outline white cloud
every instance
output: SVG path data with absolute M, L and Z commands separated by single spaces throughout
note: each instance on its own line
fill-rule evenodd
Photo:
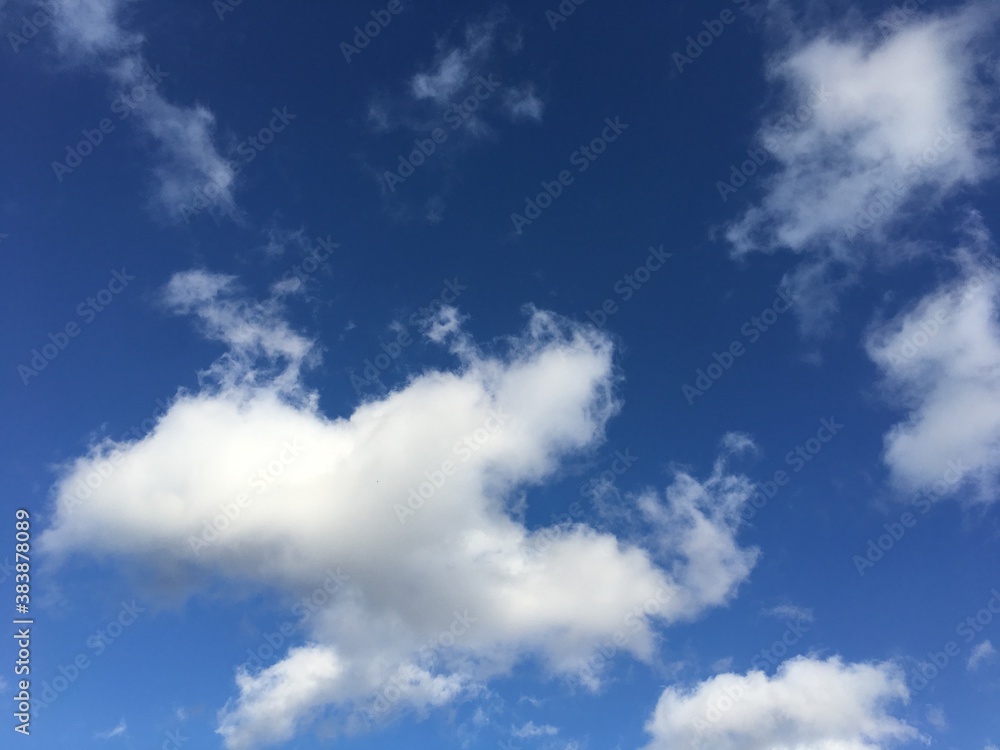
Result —
M 233 163 L 219 152 L 214 143 L 215 117 L 206 107 L 199 105 L 184 107 L 171 103 L 157 92 L 152 92 L 136 109 L 138 120 L 154 142 L 159 161 L 153 170 L 156 180 L 155 204 L 173 218 L 184 219 L 186 210 L 201 211 L 203 202 L 213 210 L 235 216 L 236 206 L 233 194 L 237 173 Z
M 236 173 L 231 163 L 221 155 L 214 144 L 215 116 L 203 105 L 183 106 L 169 102 L 161 92 L 162 79 L 170 73 L 150 75 L 150 69 L 141 51 L 143 37 L 123 27 L 121 16 L 132 0 L 54 0 L 53 26 L 57 49 L 68 60 L 76 64 L 94 65 L 106 73 L 113 84 L 123 92 L 132 92 L 141 87 L 144 95 L 129 98 L 129 111 L 153 143 L 156 154 L 154 204 L 172 218 L 186 218 L 183 206 L 202 208 L 196 203 L 202 201 L 211 209 L 235 215 L 234 189 Z
M 266 231 L 267 243 L 260 248 L 267 256 L 276 257 L 284 255 L 289 248 L 306 249 L 310 247 L 310 239 L 303 228 L 291 230 L 273 223 Z
M 344 667 L 334 650 L 313 644 L 304 647 L 291 649 L 283 660 L 253 676 L 241 670 L 235 678 L 241 695 L 237 704 L 228 706 L 221 712 L 218 733 L 224 737 L 228 748 L 241 748 L 278 743 L 287 740 L 294 735 L 297 725 L 308 719 L 313 712 L 337 698 L 342 689 Z
M 127 730 L 127 725 L 124 717 L 115 727 L 109 730 L 97 732 L 95 735 L 96 739 L 109 740 L 124 735 Z
M 734 661 L 733 657 L 726 656 L 715 661 L 711 664 L 711 671 L 716 673 L 729 671 L 732 667 Z
M 509 116 L 514 120 L 532 120 L 541 122 L 544 110 L 544 102 L 537 96 L 533 85 L 528 84 L 509 90 L 504 96 L 504 106 Z
M 789 604 L 782 604 L 763 611 L 765 615 L 783 620 L 794 620 L 800 622 L 808 622 L 810 623 L 814 621 L 814 615 L 811 609 Z
M 756 141 L 768 151 L 775 170 L 759 180 L 764 195 L 724 231 L 736 256 L 755 251 L 772 252 L 784 248 L 805 255 L 802 264 L 785 279 L 799 303 L 804 329 L 820 333 L 837 307 L 837 294 L 873 259 L 881 265 L 894 263 L 915 251 L 907 243 L 885 241 L 906 218 L 966 186 L 976 184 L 995 173 L 996 162 L 992 152 L 996 84 L 978 63 L 992 51 L 990 33 L 998 17 L 997 4 L 975 0 L 948 14 L 927 12 L 885 39 L 877 27 L 824 29 L 805 40 L 796 28 L 791 46 L 777 55 L 768 66 L 769 77 L 790 94 L 787 107 L 762 125 Z
M 516 499 L 554 474 L 566 456 L 595 448 L 617 409 L 612 344 L 602 332 L 532 309 L 526 330 L 485 350 L 462 330 L 457 312 L 443 308 L 425 331 L 457 357 L 453 371 L 424 371 L 379 400 L 366 401 L 345 417 L 326 417 L 299 375 L 314 359 L 315 343 L 288 328 L 277 301 L 253 302 L 238 298 L 234 278 L 194 270 L 174 277 L 165 296 L 175 310 L 197 316 L 206 335 L 227 345 L 228 352 L 204 373 L 200 392 L 181 392 L 147 437 L 133 442 L 100 444 L 68 466 L 55 488 L 54 522 L 39 539 L 43 549 L 58 560 L 70 554 L 110 555 L 169 575 L 196 590 L 202 580 L 234 579 L 294 600 L 313 590 L 328 570 L 343 569 L 348 582 L 321 611 L 301 623 L 302 639 L 276 664 L 237 674 L 238 694 L 220 714 L 220 731 L 231 749 L 288 739 L 318 712 L 330 709 L 349 727 L 365 716 L 390 720 L 398 711 L 427 709 L 480 690 L 484 682 L 531 658 L 549 673 L 577 679 L 592 690 L 600 686 L 601 669 L 588 663 L 597 648 L 623 632 L 619 653 L 649 661 L 655 652 L 658 625 L 696 617 L 708 608 L 726 602 L 750 573 L 757 552 L 738 547 L 739 510 L 754 489 L 746 478 L 729 475 L 721 459 L 703 483 L 679 470 L 663 497 L 649 490 L 637 500 L 656 533 L 647 547 L 580 524 L 528 530 L 514 513 Z M 92 491 L 80 483 L 113 455 L 115 469 Z M 384 704 L 390 684 L 395 698 Z
M 301 279 L 293 276 L 278 281 L 273 284 L 271 288 L 275 297 L 280 298 L 285 297 L 299 293 L 303 291 L 304 286 Z
M 384 144 L 377 155 L 366 159 L 363 168 L 378 185 L 385 208 L 398 221 L 420 219 L 434 225 L 446 220 L 446 209 L 455 187 L 463 181 L 455 178 L 465 161 L 464 156 L 472 146 L 498 142 L 504 125 L 540 122 L 546 105 L 531 81 L 517 79 L 510 60 L 523 49 L 523 36 L 505 6 L 500 4 L 484 15 L 474 17 L 462 27 L 458 39 L 453 31 L 436 39 L 432 60 L 416 65 L 415 72 L 405 78 L 405 88 L 398 92 L 374 94 L 367 105 L 366 120 L 373 135 Z M 411 168 L 420 170 L 422 180 L 431 179 L 433 183 L 420 198 L 398 187 L 412 173 Z M 426 145 L 434 134 L 433 154 L 427 157 L 433 168 L 419 167 L 425 160 L 419 153 L 408 159 L 415 146 L 414 136 Z
M 997 319 L 997 306 L 1000 299 L 1000 276 L 979 219 L 974 216 L 969 225 L 970 242 L 955 255 L 963 272 L 957 280 L 944 284 L 924 298 L 912 309 L 872 329 L 866 339 L 866 351 L 883 373 L 885 390 L 911 411 L 907 420 L 893 427 L 886 436 L 884 458 L 898 487 L 907 492 L 932 493 L 939 497 L 956 492 L 965 482 L 977 483 L 986 499 L 1000 469 L 1000 323 Z
M 989 639 L 975 646 L 967 662 L 967 670 L 972 671 L 977 670 L 982 664 L 995 658 L 997 654 L 997 651 Z
M 943 731 L 947 729 L 948 725 L 947 718 L 943 708 L 939 706 L 930 706 L 927 710 L 927 720 L 930 725 L 939 731 Z
M 227 354 L 202 375 L 218 381 L 226 388 L 256 384 L 263 378 L 281 392 L 297 390 L 301 367 L 315 357 L 313 342 L 291 330 L 282 317 L 282 305 L 274 299 L 261 303 L 248 301 L 238 296 L 235 277 L 199 271 L 189 271 L 174 275 L 167 286 L 164 297 L 166 304 L 177 313 L 194 315 L 199 319 L 205 337 L 227 344 Z M 280 286 L 273 291 L 279 296 L 284 292 Z
M 746 477 L 729 474 L 723 460 L 719 458 L 707 480 L 700 482 L 685 471 L 676 469 L 664 503 L 655 493 L 644 493 L 636 501 L 643 518 L 655 530 L 647 543 L 666 558 L 675 558 L 678 563 L 674 568 L 674 575 L 679 586 L 671 601 L 672 608 L 681 616 L 692 618 L 709 606 L 723 604 L 733 596 L 740 583 L 747 579 L 759 556 L 757 548 L 740 548 L 734 535 L 740 523 L 740 511 L 754 491 L 754 486 Z
M 411 81 L 411 91 L 413 96 L 418 99 L 430 98 L 440 103 L 445 103 L 464 86 L 470 75 L 469 60 L 469 53 L 460 49 L 454 49 L 437 62 L 433 72 L 416 74 Z
M 737 432 L 733 431 L 725 434 L 721 441 L 721 447 L 725 452 L 737 455 L 747 453 L 754 455 L 759 454 L 759 449 L 749 434 L 742 432 Z
M 387 132 L 401 125 L 419 132 L 427 132 L 435 126 L 442 126 L 448 133 L 459 123 L 464 134 L 476 138 L 492 135 L 495 130 L 489 125 L 490 113 L 501 111 L 513 122 L 541 121 L 545 106 L 532 81 L 514 84 L 504 77 L 504 53 L 498 44 L 502 29 L 510 24 L 506 10 L 500 8 L 467 24 L 461 43 L 450 44 L 446 38 L 439 39 L 433 62 L 427 68 L 409 77 L 406 99 L 394 102 L 381 95 L 369 102 L 368 121 L 376 132 Z M 508 54 L 516 54 L 520 48 L 506 40 L 503 46 Z M 419 105 L 433 103 L 432 109 Z
M 512 728 L 511 733 L 513 736 L 521 739 L 556 735 L 559 731 L 557 727 L 549 725 L 535 725 L 531 720 L 528 723 L 518 728 Z
M 669 686 L 663 693 L 645 729 L 652 737 L 648 750 L 680 748 L 723 750 L 767 750 L 771 748 L 794 748 L 798 750 L 878 750 L 898 741 L 918 739 L 918 731 L 888 713 L 891 704 L 909 700 L 903 672 L 893 665 L 845 663 L 838 658 L 823 660 L 799 657 L 784 663 L 773 677 L 755 670 L 745 675 L 720 674 L 687 690 Z
M 430 99 L 440 104 L 447 104 L 451 98 L 468 84 L 471 78 L 481 72 L 479 68 L 488 60 L 493 50 L 498 27 L 504 18 L 501 14 L 493 13 L 485 18 L 466 26 L 463 45 L 449 48 L 443 41 L 439 43 L 434 63 L 428 71 L 415 74 L 410 80 L 410 93 L 416 99 Z
M 125 51 L 137 48 L 143 41 L 142 35 L 123 29 L 119 19 L 125 9 L 131 4 L 131 0 L 53 0 L 50 5 L 52 13 L 52 23 L 56 36 L 56 43 L 60 53 L 77 62 L 90 62 L 93 58 L 103 56 L 118 57 Z

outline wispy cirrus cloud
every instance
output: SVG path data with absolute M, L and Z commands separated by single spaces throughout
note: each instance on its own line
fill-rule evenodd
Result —
M 415 100 L 430 100 L 440 105 L 449 105 L 456 94 L 463 90 L 474 77 L 479 74 L 495 52 L 498 31 L 508 16 L 506 8 L 501 7 L 467 24 L 464 30 L 462 41 L 456 45 L 449 44 L 446 38 L 439 39 L 433 63 L 423 71 L 415 73 L 409 80 L 409 92 Z
M 127 731 L 127 725 L 124 717 L 116 726 L 108 730 L 95 733 L 95 738 L 103 740 L 108 740 L 125 735 Z
M 967 671 L 977 671 L 981 665 L 996 658 L 998 652 L 990 641 L 986 640 L 976 646 L 971 653 L 967 661 Z
M 230 160 L 224 157 L 215 144 L 215 115 L 204 105 L 180 105 L 169 101 L 159 88 L 149 88 L 141 101 L 136 101 L 132 110 L 145 135 L 149 137 L 156 162 L 154 168 L 153 206 L 172 219 L 181 219 L 184 206 L 193 203 L 198 196 L 211 195 L 215 210 L 233 215 L 236 209 L 234 196 L 236 172 Z M 148 66 L 142 50 L 144 43 L 143 35 L 129 29 L 124 18 L 138 0 L 51 0 L 52 22 L 57 52 L 71 64 L 93 67 L 103 71 L 115 87 L 129 90 L 143 83 Z
M 445 217 L 446 199 L 454 185 L 463 153 L 501 138 L 503 126 L 542 122 L 546 104 L 538 86 L 531 80 L 511 80 L 507 72 L 511 59 L 523 50 L 523 39 L 507 7 L 501 5 L 466 22 L 459 31 L 437 37 L 432 58 L 407 77 L 401 90 L 373 94 L 367 106 L 367 123 L 372 133 L 388 149 L 363 167 L 377 182 L 387 209 L 400 221 L 422 216 L 426 222 L 437 223 Z M 408 189 L 400 187 L 417 173 L 421 182 L 435 181 L 429 191 L 431 198 L 409 198 Z
M 523 739 L 557 735 L 559 731 L 557 727 L 550 725 L 537 725 L 532 721 L 529 722 L 519 727 L 512 727 L 511 732 L 512 736 Z
M 537 94 L 534 85 L 530 84 L 525 85 L 508 90 L 504 97 L 504 103 L 505 111 L 512 120 L 530 120 L 541 121 L 544 111 L 544 103 Z
M 786 620 L 793 620 L 811 623 L 814 619 L 814 615 L 811 609 L 789 604 L 782 604 L 764 610 L 763 614 L 777 619 Z
M 493 134 L 491 115 L 503 112 L 511 119 L 540 119 L 545 105 L 531 80 L 513 84 L 504 73 L 507 57 L 517 55 L 521 50 L 505 40 L 504 31 L 514 23 L 506 6 L 498 6 L 486 14 L 469 20 L 459 34 L 446 34 L 436 39 L 433 58 L 407 77 L 404 91 L 377 94 L 369 101 L 368 122 L 376 132 L 386 133 L 398 130 L 422 132 L 437 126 L 457 126 L 466 137 L 477 139 Z M 483 90 L 481 80 L 489 80 L 492 85 Z M 503 95 L 493 96 L 498 87 Z

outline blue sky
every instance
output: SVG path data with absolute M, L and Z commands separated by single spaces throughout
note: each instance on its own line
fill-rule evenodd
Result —
M 266 4 L 180 0 L 167 7 L 140 0 L 0 1 L 3 43 L 0 223 L 4 315 L 5 506 L 0 590 L 16 597 L 16 509 L 30 513 L 30 674 L 15 674 L 20 627 L 11 623 L 0 679 L 9 698 L 30 680 L 30 736 L 8 712 L 9 746 L 102 748 L 431 747 L 865 750 L 916 747 L 995 750 L 1000 741 L 1000 520 L 996 506 L 1000 461 L 1000 272 L 997 265 L 997 8 L 989 2 L 681 2 L 632 9 L 596 2 Z

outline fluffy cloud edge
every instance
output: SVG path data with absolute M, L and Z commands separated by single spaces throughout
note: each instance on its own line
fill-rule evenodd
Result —
M 784 662 L 773 676 L 758 671 L 719 674 L 689 688 L 669 687 L 663 691 L 645 729 L 652 738 L 645 750 L 662 750 L 679 747 L 725 750 L 757 750 L 774 747 L 794 747 L 801 750 L 878 750 L 899 742 L 922 738 L 917 730 L 889 712 L 892 705 L 908 703 L 909 695 L 902 670 L 893 663 L 846 663 L 838 656 L 822 659 L 804 655 Z
M 231 579 L 291 600 L 311 592 L 321 571 L 344 569 L 345 582 L 327 604 L 299 621 L 300 639 L 277 663 L 237 670 L 238 695 L 220 712 L 219 729 L 231 749 L 287 740 L 323 711 L 334 710 L 346 729 L 447 703 L 529 658 L 553 676 L 569 676 L 590 690 L 600 690 L 609 652 L 650 660 L 662 626 L 693 618 L 731 599 L 753 569 L 759 552 L 738 546 L 739 509 L 754 491 L 749 479 L 729 473 L 722 458 L 705 481 L 679 470 L 664 494 L 648 491 L 635 498 L 657 544 L 619 538 L 578 522 L 530 530 L 509 513 L 509 498 L 554 476 L 566 456 L 592 450 L 604 440 L 605 424 L 619 411 L 612 343 L 600 330 L 529 308 L 526 329 L 486 351 L 467 334 L 457 310 L 442 307 L 424 326 L 428 339 L 449 348 L 459 364 L 451 371 L 422 371 L 385 396 L 365 401 L 346 417 L 327 418 L 301 377 L 317 359 L 315 342 L 288 327 L 281 293 L 261 302 L 246 299 L 232 276 L 193 271 L 174 275 L 163 298 L 174 312 L 196 316 L 204 335 L 225 345 L 226 353 L 203 373 L 199 390 L 179 394 L 149 433 L 135 440 L 104 441 L 68 465 L 55 488 L 55 516 L 38 541 L 48 557 L 108 555 L 172 572 L 176 580 Z M 742 434 L 726 452 L 752 450 L 751 440 Z M 278 704 L 287 709 L 281 723 L 264 721 Z M 384 706 L 387 685 L 396 685 L 400 696 Z

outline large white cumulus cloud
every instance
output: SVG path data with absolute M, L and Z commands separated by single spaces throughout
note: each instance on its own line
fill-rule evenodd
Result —
M 130 443 L 102 443 L 69 466 L 55 489 L 55 518 L 40 543 L 56 559 L 75 554 L 110 555 L 171 571 L 179 581 L 221 577 L 274 591 L 291 599 L 310 592 L 333 570 L 342 571 L 344 583 L 323 609 L 301 624 L 300 643 L 275 665 L 237 672 L 238 694 L 220 714 L 220 731 L 231 749 L 287 740 L 319 711 L 333 710 L 348 727 L 360 716 L 390 719 L 394 711 L 435 706 L 470 693 L 523 658 L 534 658 L 550 674 L 574 677 L 593 689 L 601 683 L 590 657 L 608 641 L 639 659 L 652 658 L 658 624 L 689 618 L 728 600 L 749 574 L 757 554 L 735 542 L 739 508 L 754 488 L 719 464 L 704 483 L 680 473 L 664 496 L 648 491 L 638 501 L 659 542 L 643 546 L 579 524 L 529 530 L 513 509 L 523 492 L 553 476 L 566 456 L 599 445 L 606 423 L 617 411 L 612 343 L 600 332 L 534 309 L 524 332 L 485 352 L 464 332 L 454 311 L 446 309 L 428 327 L 428 336 L 450 348 L 458 363 L 452 371 L 426 371 L 383 398 L 363 403 L 347 417 L 330 418 L 319 411 L 317 395 L 303 385 L 301 368 L 316 359 L 313 342 L 289 329 L 278 301 L 253 302 L 241 298 L 234 279 L 201 271 L 174 276 L 166 291 L 169 305 L 199 318 L 205 334 L 228 345 L 228 352 L 206 371 L 202 389 L 180 394 L 147 437 Z M 105 461 L 113 465 L 111 474 L 81 499 L 80 483 Z M 395 685 L 392 706 L 371 710 L 387 684 Z

